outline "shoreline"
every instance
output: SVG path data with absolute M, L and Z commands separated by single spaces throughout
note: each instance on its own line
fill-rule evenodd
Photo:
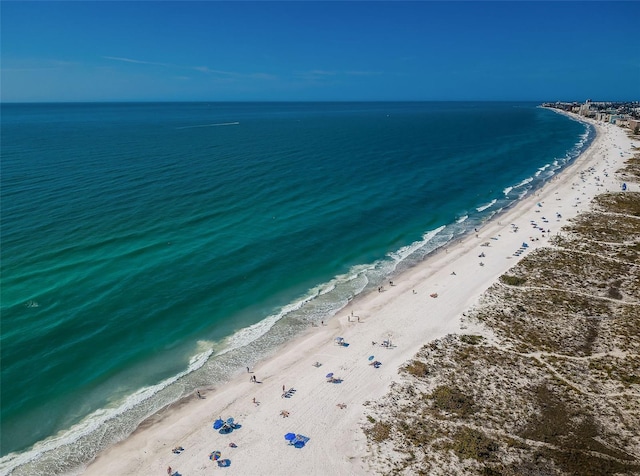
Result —
M 429 341 L 461 330 L 460 317 L 497 278 L 519 260 L 513 254 L 533 232 L 526 230 L 528 219 L 546 217 L 552 234 L 565 222 L 588 206 L 588 198 L 601 192 L 596 184 L 581 188 L 579 170 L 597 166 L 612 173 L 607 183 L 613 185 L 613 173 L 624 157 L 612 155 L 610 164 L 602 164 L 601 155 L 621 141 L 624 131 L 609 125 L 601 126 L 588 121 L 597 128 L 597 136 L 586 150 L 548 183 L 484 224 L 476 237 L 472 233 L 461 237 L 445 249 L 433 253 L 421 263 L 395 276 L 393 286 L 386 285 L 383 292 L 373 292 L 352 301 L 324 326 L 311 328 L 252 369 L 260 384 L 249 383 L 246 375 L 239 375 L 224 385 L 200 391 L 205 398 L 182 399 L 146 420 L 125 440 L 103 451 L 86 467 L 85 474 L 158 474 L 169 466 L 182 474 L 203 474 L 218 466 L 207 458 L 211 451 L 220 450 L 223 458 L 231 459 L 231 471 L 236 474 L 272 474 L 286 471 L 293 466 L 304 473 L 315 474 L 333 472 L 337 474 L 370 474 L 373 469 L 368 467 L 366 441 L 360 426 L 365 417 L 363 404 L 387 393 L 392 382 L 398 379 L 398 369 Z M 219 416 L 226 418 L 232 416 L 243 426 L 229 435 L 220 435 L 210 427 Z M 301 433 L 311 438 L 304 449 L 288 447 L 282 435 L 289 432 Z M 530 243 L 530 250 L 545 245 L 549 232 Z M 331 372 L 344 380 L 339 384 L 327 383 L 324 375 Z M 370 354 L 383 363 L 378 370 L 367 364 Z M 282 398 L 282 385 L 297 390 L 290 398 Z M 343 336 L 349 347 L 336 346 L 333 340 Z M 393 348 L 380 347 L 379 342 L 391 339 Z M 181 454 L 172 454 L 171 449 L 177 446 L 186 448 Z M 289 411 L 289 417 L 279 416 L 282 410 Z M 557 219 L 555 213 L 561 209 L 563 218 Z M 232 440 L 238 448 L 227 447 Z M 315 361 L 323 363 L 317 368 L 312 365 Z M 353 310 L 354 322 L 348 322 Z M 511 222 L 519 227 L 515 232 Z

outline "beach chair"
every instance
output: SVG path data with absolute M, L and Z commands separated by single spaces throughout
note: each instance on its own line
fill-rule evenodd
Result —
M 291 388 L 284 393 L 282 395 L 283 398 L 291 398 L 294 394 L 296 392 L 295 388 Z

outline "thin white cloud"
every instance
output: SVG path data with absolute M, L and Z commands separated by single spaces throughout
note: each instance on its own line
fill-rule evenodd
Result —
M 184 66 L 168 63 L 146 61 L 123 57 L 109 56 L 103 56 L 104 59 L 136 64 L 167 67 L 170 68 L 176 68 L 186 70 L 196 71 L 201 73 L 210 75 L 221 76 L 227 79 L 241 79 L 245 78 L 269 80 L 276 79 L 276 76 L 266 73 L 243 73 L 220 70 L 210 68 L 206 66 Z
M 338 75 L 338 73 L 333 71 L 321 70 L 311 70 L 309 71 L 302 71 L 294 72 L 294 76 L 300 79 L 307 81 L 325 81 Z
M 242 76 L 242 74 L 240 73 L 212 69 L 208 67 L 204 66 L 199 66 L 190 68 L 200 72 L 208 74 L 213 74 L 229 76 Z
M 311 70 L 309 71 L 297 72 L 294 74 L 300 78 L 311 80 L 317 80 L 330 79 L 337 78 L 343 76 L 375 76 L 382 75 L 382 72 L 372 71 L 341 71 L 319 70 Z
M 321 76 L 333 76 L 340 73 L 334 72 L 336 71 L 317 70 L 313 70 L 308 72 L 307 73 L 307 74 Z
M 355 76 L 376 76 L 384 74 L 382 72 L 372 71 L 346 71 L 345 73 L 346 75 Z
M 270 80 L 268 81 L 276 80 L 279 78 L 275 75 L 270 74 L 266 73 L 253 73 L 249 75 L 250 77 L 255 79 Z
M 179 66 L 171 64 L 166 63 L 152 62 L 133 59 L 129 58 L 121 57 L 107 56 L 103 56 L 103 58 L 111 60 L 124 62 L 129 63 L 149 65 L 169 67 L 179 67 Z

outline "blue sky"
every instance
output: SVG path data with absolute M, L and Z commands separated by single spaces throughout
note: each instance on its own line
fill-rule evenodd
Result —
M 1 5 L 1 98 L 3 102 L 66 101 L 126 101 L 435 100 L 640 100 L 639 2 L 594 1 L 550 2 L 461 2 L 340 2 L 291 1 L 287 2 L 175 2 L 163 1 L 121 2 L 103 1 L 45 2 L 3 1 Z

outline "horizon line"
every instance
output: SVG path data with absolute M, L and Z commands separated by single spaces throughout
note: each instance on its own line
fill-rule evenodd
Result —
M 370 100 L 350 99 L 330 100 L 315 100 L 311 99 L 299 100 L 291 100 L 282 99 L 278 100 L 92 100 L 70 101 L 0 101 L 0 106 L 4 105 L 41 104 L 159 104 L 163 103 L 167 104 L 204 103 L 415 103 L 438 102 L 455 102 L 459 103 L 470 102 L 500 102 L 504 103 L 509 102 L 519 102 L 542 103 L 575 102 L 582 103 L 587 100 L 551 100 L 529 99 L 426 99 Z M 613 103 L 640 102 L 638 99 L 628 99 L 626 100 L 591 100 L 591 102 L 611 102 Z

